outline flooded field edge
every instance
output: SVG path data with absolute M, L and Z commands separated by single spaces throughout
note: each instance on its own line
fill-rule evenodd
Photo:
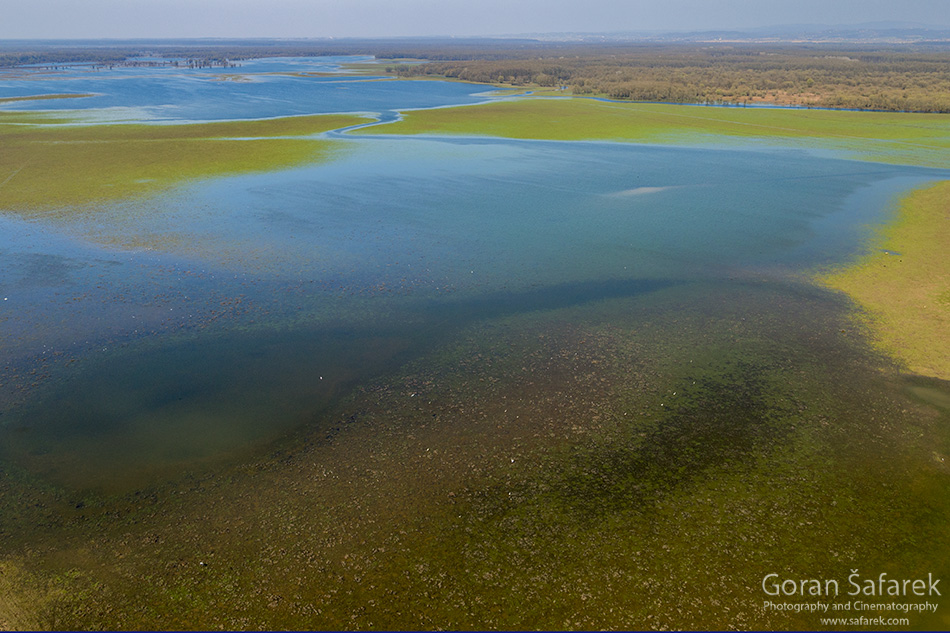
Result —
M 941 168 L 945 165 L 947 120 L 945 116 L 851 111 L 736 108 L 681 104 L 624 103 L 581 98 L 530 96 L 474 105 L 407 112 L 400 121 L 362 129 L 357 134 L 492 136 L 508 138 L 577 141 L 600 140 L 657 144 L 740 145 L 767 142 L 783 146 L 829 150 L 855 159 L 898 164 L 927 165 Z
M 950 315 L 950 295 L 946 281 L 950 276 L 950 260 L 944 256 L 943 247 L 950 239 L 950 197 L 950 181 L 943 181 L 924 188 L 920 188 L 903 197 L 895 218 L 877 230 L 871 241 L 869 253 L 860 260 L 820 276 L 819 282 L 846 293 L 868 312 L 858 317 L 867 319 L 872 328 L 875 340 L 882 349 L 903 361 L 913 373 L 950 380 L 950 330 L 947 326 Z

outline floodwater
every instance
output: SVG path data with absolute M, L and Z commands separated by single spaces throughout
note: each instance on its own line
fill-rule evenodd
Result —
M 339 161 L 274 173 L 218 179 L 148 201 L 116 204 L 70 228 L 70 240 L 34 222 L 5 221 L 3 304 L 10 348 L 28 354 L 22 334 L 45 353 L 104 336 L 134 340 L 154 328 L 200 328 L 237 301 L 254 308 L 259 334 L 220 328 L 179 341 L 170 331 L 168 346 L 146 338 L 148 349 L 95 363 L 67 381 L 7 417 L 17 429 L 16 449 L 70 480 L 58 451 L 68 451 L 84 471 L 102 468 L 121 481 L 120 465 L 167 461 L 177 467 L 189 456 L 202 457 L 277 436 L 311 419 L 343 388 L 424 350 L 431 333 L 493 316 L 501 302 L 518 311 L 640 293 L 676 284 L 792 275 L 852 257 L 860 247 L 861 226 L 884 218 L 894 195 L 936 176 L 937 172 L 817 158 L 802 153 L 721 151 L 604 144 L 388 139 L 358 139 Z M 393 315 L 382 324 L 372 319 L 377 305 Z M 102 458 L 118 449 L 123 461 Z M 535 306 L 531 293 L 547 296 Z
M 861 249 L 862 228 L 885 219 L 899 193 L 943 175 L 940 171 L 823 158 L 790 150 L 717 150 L 597 143 L 384 137 L 347 139 L 347 150 L 329 162 L 267 174 L 213 179 L 150 200 L 114 203 L 67 225 L 3 218 L 2 334 L 9 363 L 68 351 L 84 361 L 79 369 L 61 370 L 5 415 L 8 454 L 76 486 L 86 481 L 69 464 L 90 474 L 89 482 L 129 481 L 127 469 L 186 463 L 271 440 L 317 416 L 340 391 L 425 351 L 434 331 L 448 332 L 493 315 L 643 293 L 677 284 L 788 277 L 852 258 Z M 310 113 L 388 111 L 478 101 L 482 87 L 444 82 L 369 81 L 351 76 L 303 77 L 288 73 L 332 71 L 342 59 L 253 60 L 234 70 L 241 80 L 221 81 L 216 69 L 81 68 L 0 82 L 2 96 L 45 92 L 100 93 L 89 99 L 10 103 L 7 108 L 84 107 L 83 113 L 120 108 L 165 120 L 244 118 Z
M 270 173 L 207 180 L 150 199 L 112 203 L 72 221 L 24 221 L 9 213 L 0 218 L 0 367 L 5 367 L 0 453 L 6 462 L 61 489 L 119 494 L 248 459 L 289 435 L 323 428 L 337 403 L 370 384 L 390 378 L 477 327 L 559 315 L 579 306 L 601 306 L 598 319 L 629 322 L 631 301 L 645 312 L 643 330 L 682 319 L 683 332 L 670 338 L 697 342 L 727 310 L 737 322 L 762 318 L 772 304 L 794 306 L 777 316 L 790 341 L 774 362 L 785 363 L 796 345 L 837 367 L 841 353 L 811 339 L 828 324 L 807 324 L 808 315 L 840 314 L 842 301 L 809 287 L 806 275 L 860 254 L 870 226 L 887 219 L 902 192 L 948 175 L 946 171 L 833 159 L 798 150 L 670 147 L 609 143 L 531 142 L 496 139 L 345 137 L 345 148 L 327 162 Z M 199 120 L 365 111 L 384 116 L 402 110 L 483 101 L 484 87 L 442 82 L 368 81 L 353 76 L 309 77 L 268 73 L 329 72 L 340 60 L 255 60 L 227 73 L 246 73 L 241 80 L 220 80 L 221 71 L 126 68 L 0 79 L 0 97 L 47 92 L 100 94 L 86 99 L 4 103 L 3 108 L 86 108 L 88 116 L 153 120 Z M 811 301 L 824 307 L 811 312 L 802 307 Z

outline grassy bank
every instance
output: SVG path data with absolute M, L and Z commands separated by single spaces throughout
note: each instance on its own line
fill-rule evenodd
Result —
M 417 134 L 493 136 L 524 139 L 575 140 L 597 140 L 681 144 L 720 144 L 734 140 L 746 142 L 755 138 L 790 145 L 841 151 L 855 157 L 883 162 L 944 167 L 950 147 L 950 116 L 935 114 L 915 114 L 762 108 L 727 108 L 657 104 L 636 104 L 596 101 L 588 99 L 529 98 L 472 106 L 408 112 L 402 121 L 362 130 L 360 134 Z
M 950 260 L 945 252 L 950 241 L 950 182 L 943 182 L 928 188 L 916 191 L 902 202 L 895 221 L 881 229 L 871 243 L 871 253 L 850 267 L 824 275 L 820 280 L 829 286 L 845 292 L 867 311 L 865 315 L 880 346 L 904 362 L 909 370 L 924 375 L 950 380 Z
M 0 210 L 13 211 L 25 216 L 70 213 L 78 206 L 152 194 L 192 179 L 276 169 L 325 158 L 337 144 L 326 140 L 304 137 L 366 120 L 355 116 L 309 116 L 264 120 L 172 125 L 74 125 L 67 119 L 42 115 L 10 112 L 0 114 Z

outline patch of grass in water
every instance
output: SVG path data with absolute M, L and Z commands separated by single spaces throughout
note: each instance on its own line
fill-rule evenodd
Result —
M 727 108 L 696 106 L 602 102 L 589 99 L 528 98 L 460 107 L 407 112 L 400 121 L 355 132 L 359 134 L 434 134 L 492 136 L 523 139 L 563 140 L 595 140 L 679 144 L 716 144 L 739 138 L 745 142 L 756 139 L 799 147 L 835 150 L 861 159 L 892 163 L 945 167 L 950 153 L 950 115 L 941 115 L 760 108 Z
M 577 464 L 566 473 L 564 481 L 557 485 L 560 502 L 583 514 L 595 516 L 611 510 L 636 509 L 649 501 L 648 497 L 686 484 L 712 468 L 740 468 L 773 449 L 792 431 L 794 418 L 791 403 L 781 396 L 782 384 L 780 378 L 768 375 L 765 367 L 741 360 L 711 369 L 696 368 L 690 379 L 675 386 L 667 399 L 656 406 L 654 419 L 635 425 L 628 438 L 611 441 L 606 446 L 578 450 L 570 459 Z M 598 465 L 594 469 L 588 462 L 594 460 Z
M 338 115 L 291 117 L 267 120 L 171 125 L 54 125 L 42 116 L 0 112 L 0 142 L 5 150 L 0 155 L 0 208 L 26 216 L 72 215 L 79 208 L 95 203 L 149 195 L 192 180 L 217 176 L 263 171 L 327 159 L 341 144 L 330 141 L 303 137 L 366 121 L 363 117 Z
M 45 100 L 52 100 L 78 98 L 91 97 L 96 95 L 88 93 L 65 93 L 63 94 L 44 94 L 28 96 L 10 97 L 6 97 L 0 98 L 0 104 L 6 103 L 26 101 Z

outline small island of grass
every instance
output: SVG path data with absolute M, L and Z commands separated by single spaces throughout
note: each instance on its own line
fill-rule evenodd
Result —
M 308 161 L 324 159 L 341 144 L 313 136 L 326 131 L 366 121 L 364 117 L 352 115 L 319 115 L 260 120 L 165 125 L 153 124 L 103 124 L 87 125 L 68 119 L 68 114 L 55 118 L 45 113 L 1 112 L 0 120 L 0 209 L 24 215 L 70 213 L 76 208 L 97 202 L 112 201 L 155 193 L 189 180 L 290 167 Z
M 611 102 L 581 98 L 528 97 L 470 106 L 406 112 L 402 121 L 365 128 L 359 134 L 446 135 L 470 135 L 542 140 L 566 140 L 613 141 L 692 145 L 708 145 L 760 139 L 769 143 L 835 151 L 850 157 L 888 163 L 944 167 L 950 147 L 950 119 L 947 115 L 778 108 L 689 106 L 669 104 Z

